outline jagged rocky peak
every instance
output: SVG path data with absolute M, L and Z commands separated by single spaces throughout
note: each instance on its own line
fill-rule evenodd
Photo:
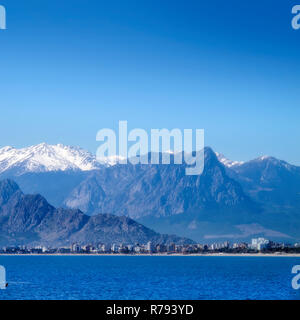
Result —
M 14 181 L 8 179 L 0 181 L 0 205 L 2 205 L 6 204 L 13 195 L 17 193 L 22 193 L 19 187 Z

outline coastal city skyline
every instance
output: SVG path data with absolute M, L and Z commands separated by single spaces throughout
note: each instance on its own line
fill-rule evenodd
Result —
M 215 253 L 226 254 L 252 254 L 263 253 L 267 254 L 274 253 L 276 254 L 287 253 L 293 254 L 300 253 L 300 243 L 296 242 L 292 244 L 290 243 L 281 243 L 260 237 L 261 238 L 253 238 L 250 243 L 245 241 L 243 242 L 235 242 L 231 243 L 230 241 L 216 242 L 208 244 L 202 244 L 198 243 L 190 244 L 177 244 L 173 243 L 167 244 L 159 244 L 149 241 L 145 244 L 125 244 L 119 243 L 105 244 L 101 243 L 97 244 L 84 244 L 74 243 L 68 246 L 53 247 L 45 245 L 34 245 L 28 246 L 24 245 L 12 246 L 5 246 L 0 249 L 0 254 L 74 254 L 159 254 L 210 254 Z

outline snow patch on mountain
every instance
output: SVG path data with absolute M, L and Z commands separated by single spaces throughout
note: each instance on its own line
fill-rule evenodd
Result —
M 244 162 L 240 161 L 233 161 L 225 157 L 224 155 L 217 152 L 215 153 L 219 161 L 225 166 L 230 168 L 231 167 L 232 167 L 244 164 Z
M 101 164 L 108 167 L 117 165 L 118 164 L 122 161 L 126 159 L 126 158 L 121 156 L 115 155 L 114 156 L 100 157 L 97 158 L 97 161 Z

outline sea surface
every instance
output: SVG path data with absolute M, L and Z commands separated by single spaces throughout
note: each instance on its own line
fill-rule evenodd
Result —
M 6 290 L 0 290 L 0 300 L 13 299 L 33 300 L 38 299 L 88 299 L 92 300 L 127 299 L 179 299 L 183 300 L 222 299 L 285 299 L 300 300 L 300 290 L 293 290 L 291 283 L 293 276 L 291 272 L 293 266 L 300 263 L 300 258 L 280 257 L 208 257 L 186 256 L 48 256 L 0 256 L 0 264 L 6 268 L 9 285 Z

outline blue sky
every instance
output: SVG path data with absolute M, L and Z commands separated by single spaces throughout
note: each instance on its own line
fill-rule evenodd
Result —
M 24 147 L 42 142 L 78 145 L 95 153 L 98 145 L 95 139 L 97 131 L 103 128 L 117 128 L 119 120 L 128 120 L 129 129 L 138 127 L 148 130 L 152 128 L 204 128 L 206 133 L 206 144 L 230 158 L 238 160 L 247 160 L 265 154 L 272 155 L 300 165 L 300 131 L 299 127 L 300 111 L 299 81 L 300 67 L 300 32 L 291 28 L 292 10 L 297 1 L 251 1 L 135 0 L 88 1 L 28 0 L 0 0 L 7 10 L 7 31 L 0 30 L 0 69 L 1 75 L 0 98 L 0 146 L 11 145 L 17 147 Z

